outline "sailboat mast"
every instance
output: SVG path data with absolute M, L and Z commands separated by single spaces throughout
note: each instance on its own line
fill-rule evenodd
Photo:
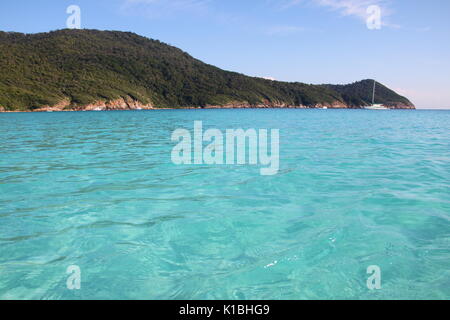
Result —
M 373 96 L 372 99 L 372 106 L 375 102 L 375 92 L 376 84 L 376 80 L 374 80 Z

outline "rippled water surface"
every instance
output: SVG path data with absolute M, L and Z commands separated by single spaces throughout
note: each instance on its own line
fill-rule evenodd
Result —
M 442 111 L 240 110 L 162 110 L 158 111 L 116 112 L 0 114 L 0 299 L 385 299 L 450 299 L 450 112 Z M 261 176 L 256 166 L 177 166 L 171 163 L 171 132 L 179 127 L 192 130 L 194 120 L 202 120 L 205 128 L 255 128 L 280 129 L 280 172 L 274 176 Z M 366 286 L 367 266 L 378 265 L 382 271 L 382 290 L 371 291 Z M 82 273 L 81 290 L 66 289 L 66 268 L 78 264 Z

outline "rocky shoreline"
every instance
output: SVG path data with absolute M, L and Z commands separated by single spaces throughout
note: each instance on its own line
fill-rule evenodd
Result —
M 149 110 L 194 109 L 361 109 L 362 107 L 349 106 L 341 102 L 318 104 L 313 106 L 297 105 L 292 105 L 280 103 L 274 103 L 252 104 L 238 102 L 221 105 L 208 105 L 204 107 L 156 107 L 151 104 L 143 104 L 138 101 L 130 99 L 118 99 L 111 101 L 98 101 L 94 103 L 83 106 L 71 106 L 69 101 L 65 100 L 53 106 L 46 106 L 41 108 L 30 110 L 5 110 L 5 108 L 0 105 L 0 112 L 8 113 L 15 112 L 63 112 L 86 111 L 116 111 L 139 110 Z M 393 109 L 415 109 L 415 106 L 397 105 L 388 106 Z

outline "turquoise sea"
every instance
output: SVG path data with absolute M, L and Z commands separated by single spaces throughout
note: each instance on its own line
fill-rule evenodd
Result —
M 21 113 L 0 114 L 0 299 L 450 299 L 450 111 L 265 110 L 176 110 L 113 112 Z M 195 120 L 202 120 L 205 128 L 230 129 L 280 129 L 280 172 L 273 176 L 260 176 L 259 166 L 175 165 L 171 162 L 172 132 L 178 128 L 192 129 Z M 381 290 L 369 290 L 367 286 L 367 268 L 373 264 L 381 268 Z M 70 265 L 80 266 L 81 290 L 69 290 L 66 285 L 69 275 L 66 271 Z

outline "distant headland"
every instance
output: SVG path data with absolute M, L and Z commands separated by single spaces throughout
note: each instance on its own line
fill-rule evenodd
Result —
M 346 85 L 313 85 L 296 82 L 292 83 L 275 81 L 247 76 L 234 72 L 226 71 L 204 63 L 175 47 L 128 32 L 88 30 L 61 30 L 47 33 L 25 34 L 10 32 L 0 32 L 0 83 L 0 112 L 17 111 L 72 111 L 95 110 L 128 110 L 174 108 L 348 108 L 357 109 L 371 104 L 373 81 L 369 79 Z M 378 82 L 376 101 L 394 109 L 415 109 L 414 104 Z

